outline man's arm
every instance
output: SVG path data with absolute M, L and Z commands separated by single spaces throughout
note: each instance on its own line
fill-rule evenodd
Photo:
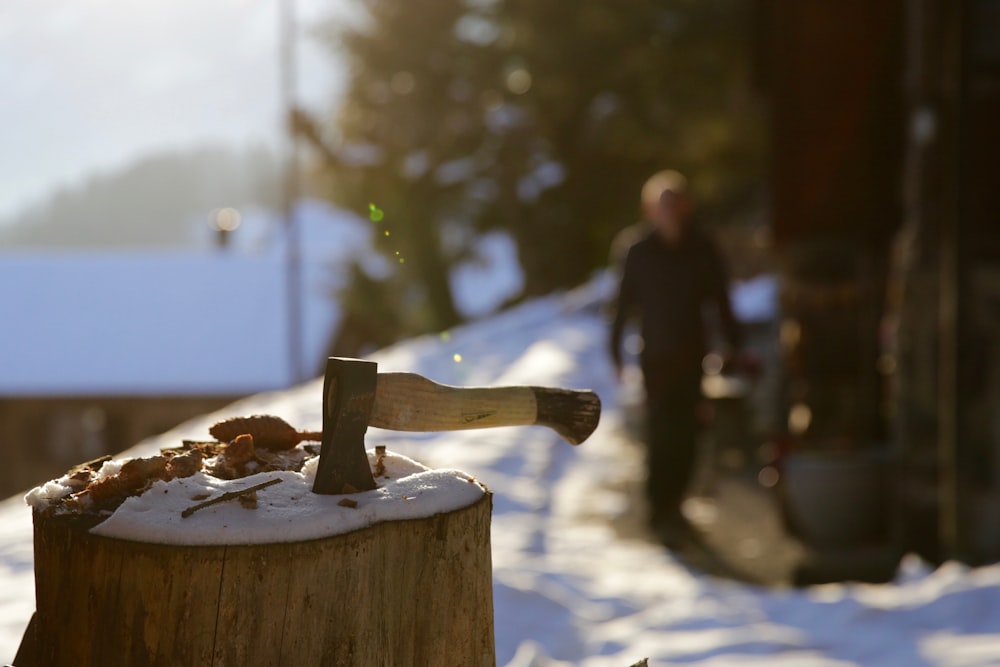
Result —
M 613 317 L 610 332 L 610 354 L 616 370 L 620 372 L 622 365 L 622 338 L 625 325 L 634 308 L 637 300 L 636 287 L 635 283 L 636 279 L 634 248 L 629 250 L 624 263 L 619 289 L 618 297 L 613 307 Z

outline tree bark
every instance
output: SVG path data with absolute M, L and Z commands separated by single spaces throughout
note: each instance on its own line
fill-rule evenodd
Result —
M 87 532 L 94 521 L 34 513 L 35 543 L 36 614 L 33 632 L 25 634 L 24 664 L 88 666 L 121 665 L 475 665 L 495 665 L 492 600 L 492 576 L 489 531 L 491 499 L 489 493 L 469 507 L 421 519 L 386 522 L 343 535 L 305 542 L 230 546 L 177 546 L 142 543 L 96 536 Z

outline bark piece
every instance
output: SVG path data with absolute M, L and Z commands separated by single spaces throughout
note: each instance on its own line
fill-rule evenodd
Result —
M 322 439 L 322 434 L 317 432 L 299 432 L 284 420 L 279 417 L 270 415 L 252 415 L 245 417 L 235 417 L 216 423 L 209 429 L 209 433 L 220 441 L 228 442 L 243 434 L 249 434 L 253 436 L 256 446 L 260 448 L 274 450 L 289 449 L 304 441 L 318 441 Z

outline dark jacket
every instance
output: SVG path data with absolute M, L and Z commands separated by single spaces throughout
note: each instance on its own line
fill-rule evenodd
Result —
M 622 335 L 626 321 L 633 316 L 638 318 L 644 346 L 641 356 L 644 368 L 669 364 L 680 364 L 686 367 L 699 365 L 707 347 L 706 329 L 703 314 L 703 305 L 710 304 L 718 308 L 721 331 L 735 350 L 742 345 L 741 332 L 732 312 L 728 292 L 728 275 L 719 252 L 711 240 L 694 229 L 688 229 L 678 244 L 668 244 L 655 234 L 650 234 L 630 247 L 624 263 L 619 296 L 611 330 L 611 355 L 620 364 Z

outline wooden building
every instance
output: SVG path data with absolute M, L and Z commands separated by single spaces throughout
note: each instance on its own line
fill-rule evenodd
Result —
M 807 417 L 789 426 L 800 445 L 846 451 L 885 448 L 892 452 L 892 474 L 888 479 L 892 538 L 903 550 L 915 550 L 932 559 L 957 557 L 972 561 L 1000 558 L 1000 4 L 997 0 L 889 0 L 885 2 L 804 0 L 761 0 L 759 78 L 770 108 L 773 155 L 771 176 L 773 219 L 782 267 L 787 408 Z

